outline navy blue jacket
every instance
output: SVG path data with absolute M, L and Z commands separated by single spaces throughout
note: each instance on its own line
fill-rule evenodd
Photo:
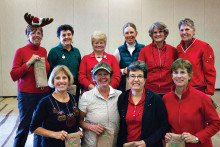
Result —
M 162 140 L 169 129 L 169 125 L 168 121 L 167 112 L 166 108 L 160 96 L 157 94 L 147 89 L 145 89 L 145 94 L 146 94 L 144 107 L 142 119 L 142 126 L 140 139 L 145 141 L 147 147 L 163 147 Z M 126 116 L 128 104 L 128 99 L 130 90 L 128 90 L 120 95 L 119 97 L 118 104 L 118 109 L 120 117 L 120 130 L 118 136 L 117 145 L 118 147 L 122 147 L 125 142 L 126 144 L 127 140 L 127 133 Z
M 126 42 L 126 40 L 123 45 L 119 46 L 118 48 L 120 55 L 120 64 L 119 62 L 120 69 L 126 68 L 127 67 L 133 62 L 138 60 L 138 58 L 140 50 L 146 45 L 140 44 L 135 40 L 136 44 L 135 45 L 135 49 L 132 54 L 132 56 L 128 50 Z M 122 91 L 123 92 L 124 92 L 126 87 L 125 88 L 126 84 L 126 75 L 122 75 L 124 76 L 121 76 L 121 81 L 118 87 L 118 89 Z

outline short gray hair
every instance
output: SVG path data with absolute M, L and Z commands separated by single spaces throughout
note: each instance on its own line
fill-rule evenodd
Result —
M 139 70 L 143 71 L 144 75 L 144 78 L 147 78 L 147 65 L 142 61 L 138 60 L 133 62 L 128 66 L 127 71 L 127 77 L 129 77 L 130 70 L 131 71 L 138 71 Z
M 180 22 L 178 24 L 179 30 L 182 25 L 186 25 L 192 28 L 193 29 L 195 29 L 193 20 L 190 19 L 190 18 L 186 18 L 182 20 L 180 20 Z
M 69 81 L 69 87 L 72 83 L 73 85 L 74 79 L 72 73 L 70 71 L 67 66 L 63 65 L 57 65 L 52 71 L 49 78 L 48 83 L 48 84 L 51 88 L 55 88 L 54 83 L 54 79 L 56 75 L 60 72 L 64 72 L 67 76 Z
M 154 22 L 150 27 L 148 32 L 150 37 L 151 37 L 153 41 L 153 31 L 156 26 L 159 30 L 165 31 L 164 32 L 165 36 L 165 40 L 169 33 L 169 30 L 166 25 L 162 22 Z

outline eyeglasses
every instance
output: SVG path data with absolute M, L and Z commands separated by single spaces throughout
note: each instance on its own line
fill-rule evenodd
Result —
M 33 36 L 37 36 L 38 35 L 39 36 L 43 34 L 40 32 L 31 32 L 30 34 Z
M 161 34 L 165 31 L 161 30 L 158 32 L 156 31 L 152 33 L 155 34 L 155 35 L 159 33 L 160 34 Z
M 137 78 L 139 80 L 143 79 L 145 77 L 142 75 L 137 75 L 139 76 L 131 75 L 128 77 L 133 80 Z

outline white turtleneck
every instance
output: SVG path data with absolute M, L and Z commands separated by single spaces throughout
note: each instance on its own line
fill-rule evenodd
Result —
M 132 54 L 135 49 L 135 47 L 136 43 L 132 44 L 134 45 L 129 45 L 126 41 L 127 47 L 127 48 L 131 56 L 132 56 Z M 118 63 L 120 63 L 121 57 L 120 58 L 120 53 L 118 49 L 119 48 L 117 48 L 114 53 L 115 58 L 117 59 Z M 121 69 L 121 73 L 123 76 L 123 70 L 125 69 Z

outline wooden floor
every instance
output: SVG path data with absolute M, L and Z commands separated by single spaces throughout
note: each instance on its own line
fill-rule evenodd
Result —
M 18 115 L 17 100 L 16 98 L 0 98 L 0 147 L 12 147 L 18 123 L 19 123 Z M 220 132 L 219 132 L 214 136 L 212 137 L 213 145 L 215 147 L 220 147 Z M 216 91 L 214 96 L 213 97 L 213 98 L 217 103 L 219 106 L 217 109 L 219 115 L 220 117 L 220 90 L 218 91 Z M 32 147 L 33 141 L 33 135 L 31 134 L 29 134 L 26 144 L 26 147 Z

